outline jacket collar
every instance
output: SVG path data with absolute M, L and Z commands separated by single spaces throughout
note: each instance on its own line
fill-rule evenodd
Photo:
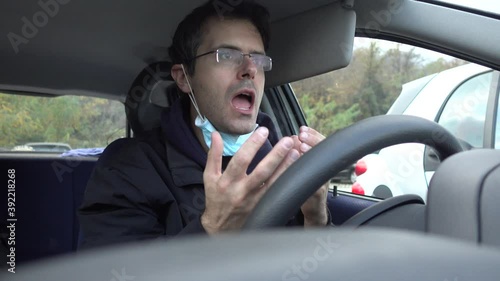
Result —
M 203 171 L 205 167 L 207 159 L 207 154 L 197 139 L 190 125 L 189 110 L 189 99 L 182 97 L 165 110 L 162 115 L 162 133 L 166 141 L 166 150 L 168 165 L 170 169 L 174 183 L 179 187 L 197 184 L 203 184 Z M 246 173 L 251 173 L 256 166 L 267 154 L 278 140 L 278 137 L 273 123 L 269 116 L 259 111 L 257 123 L 268 128 L 270 132 L 268 140 L 257 153 Z M 223 170 L 229 161 L 231 157 L 224 157 L 223 162 Z

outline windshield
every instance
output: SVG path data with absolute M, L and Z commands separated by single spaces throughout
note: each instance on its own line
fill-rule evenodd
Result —
M 485 12 L 500 15 L 500 2 L 497 0 L 436 0 L 436 2 L 442 2 L 446 3 L 460 6 Z

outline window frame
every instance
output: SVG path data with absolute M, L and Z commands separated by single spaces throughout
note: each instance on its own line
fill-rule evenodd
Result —
M 496 131 L 499 106 L 500 82 L 500 71 L 493 71 L 492 81 L 490 85 L 490 91 L 489 98 L 487 106 L 486 114 L 484 140 L 483 147 L 495 148 L 496 138 Z M 486 128 L 491 128 L 487 131 Z
M 491 114 L 492 107 L 495 108 L 495 104 L 493 103 L 497 98 L 497 93 L 493 90 L 492 85 L 494 78 L 495 73 L 499 73 L 496 71 L 490 70 L 471 76 L 464 80 L 453 89 L 448 95 L 442 104 L 434 120 L 438 124 L 444 110 L 448 104 L 449 100 L 451 99 L 458 89 L 471 80 L 485 74 L 490 73 L 493 75 L 492 80 L 490 83 L 490 89 L 486 103 L 486 112 L 484 128 L 483 133 L 483 148 L 494 148 L 494 141 L 491 140 L 491 135 L 494 128 L 492 125 Z

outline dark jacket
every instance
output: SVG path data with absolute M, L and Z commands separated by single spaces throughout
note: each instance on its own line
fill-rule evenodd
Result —
M 205 200 L 203 184 L 203 172 L 207 158 L 207 154 L 196 138 L 189 124 L 189 100 L 182 97 L 162 114 L 161 127 L 138 138 L 129 138 L 116 140 L 106 148 L 95 167 L 87 186 L 83 202 L 79 211 L 79 216 L 83 238 L 81 248 L 85 248 L 122 242 L 163 237 L 170 237 L 187 234 L 205 233 L 200 221 L 200 217 L 205 207 Z M 272 148 L 278 139 L 274 125 L 267 115 L 260 113 L 257 120 L 258 124 L 269 128 L 270 135 L 266 143 L 259 151 L 247 171 L 252 171 L 256 165 Z M 288 224 L 297 225 L 303 224 L 303 217 L 299 214 Z M 223 168 L 227 164 L 231 157 L 224 157 Z

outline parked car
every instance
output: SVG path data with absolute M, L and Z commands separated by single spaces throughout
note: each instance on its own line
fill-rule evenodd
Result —
M 337 174 L 337 175 L 330 179 L 330 184 L 333 186 L 331 187 L 335 186 L 338 188 L 349 191 L 349 190 L 351 186 L 356 180 L 355 165 L 353 164 L 348 166 L 348 168 L 343 170 Z
M 437 122 L 458 138 L 466 149 L 489 148 L 500 148 L 499 142 L 500 138 L 496 133 L 500 127 L 498 120 L 498 83 L 493 77 L 499 72 L 486 67 L 475 64 L 467 64 L 409 82 L 404 85 L 401 93 L 388 112 L 389 115 L 413 115 Z M 416 194 L 425 199 L 429 183 L 440 162 L 439 157 L 432 148 L 422 144 L 408 143 L 385 147 L 376 153 L 365 156 L 356 164 L 366 166 L 365 172 L 358 176 L 353 186 L 352 192 L 382 198 L 386 198 L 403 194 Z
M 18 146 L 14 146 L 11 150 L 12 151 L 34 151 L 33 147 L 25 145 L 16 145 Z
M 33 151 L 38 152 L 51 152 L 60 153 L 65 152 L 71 150 L 71 146 L 69 144 L 61 143 L 36 142 L 38 143 L 26 143 L 25 146 L 33 147 Z
M 71 150 L 71 146 L 69 144 L 61 143 L 38 142 L 32 142 L 34 143 L 28 143 L 21 145 L 14 146 L 11 151 L 27 151 L 49 153 L 62 153 Z

